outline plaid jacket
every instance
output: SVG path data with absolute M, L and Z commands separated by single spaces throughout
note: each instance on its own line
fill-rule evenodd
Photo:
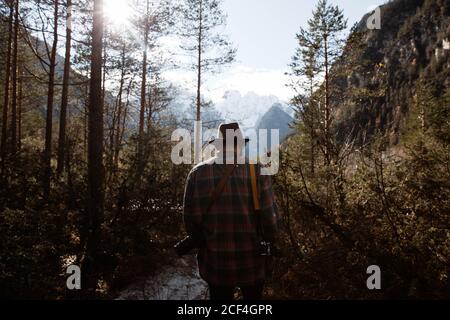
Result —
M 200 250 L 198 256 L 199 269 L 201 277 L 210 284 L 227 286 L 252 285 L 265 279 L 265 258 L 258 254 L 257 220 L 254 214 L 249 165 L 238 165 L 230 176 L 221 194 L 207 214 L 203 214 L 206 210 L 210 200 L 210 193 L 219 183 L 223 174 L 225 166 L 220 164 L 212 164 L 214 158 L 196 166 L 190 173 L 187 179 L 184 200 L 184 223 L 188 234 L 195 235 L 197 231 L 203 233 L 207 244 Z M 270 176 L 260 176 L 260 167 L 257 166 L 258 189 L 260 194 L 261 222 L 266 240 L 275 241 L 279 220 L 278 210 L 274 198 Z

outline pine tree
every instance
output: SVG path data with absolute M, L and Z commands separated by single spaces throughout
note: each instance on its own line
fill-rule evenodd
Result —
M 131 40 L 124 37 L 120 34 L 115 32 L 110 34 L 108 40 L 110 49 L 108 53 L 109 61 L 109 72 L 112 74 L 118 74 L 118 78 L 109 78 L 116 80 L 117 86 L 109 89 L 116 94 L 115 103 L 107 109 L 107 120 L 110 122 L 109 131 L 108 169 L 110 169 L 108 179 L 115 177 L 119 162 L 119 157 L 122 146 L 121 139 L 123 135 L 123 125 L 126 121 L 126 109 L 128 104 L 129 92 L 136 84 L 135 78 L 139 73 L 138 63 L 135 57 L 138 51 L 137 43 L 132 38 Z
M 17 113 L 18 79 L 18 58 L 19 34 L 20 30 L 19 25 L 19 19 L 20 15 L 19 13 L 20 7 L 19 0 L 15 0 L 14 5 L 14 17 L 13 46 L 11 70 L 12 76 L 12 89 L 11 112 L 11 123 L 10 127 L 11 135 L 11 151 L 14 155 L 17 150 Z
M 141 177 L 141 173 L 144 165 L 144 154 L 146 153 L 145 138 L 149 133 L 146 129 L 146 113 L 150 108 L 148 96 L 150 88 L 150 80 L 153 76 L 156 59 L 155 54 L 160 47 L 158 40 L 164 35 L 168 33 L 174 23 L 173 6 L 169 1 L 165 0 L 161 1 L 156 5 L 148 0 L 142 4 L 136 4 L 135 10 L 143 13 L 138 16 L 133 24 L 137 32 L 141 37 L 142 63 L 140 75 L 141 79 L 140 88 L 140 104 L 139 115 L 138 136 L 136 176 L 139 185 Z M 149 55 L 152 55 L 150 59 Z
M 102 57 L 103 49 L 103 0 L 94 0 L 92 40 L 91 70 L 89 100 L 88 147 L 88 196 L 87 200 L 88 228 L 86 250 L 82 266 L 82 274 L 84 287 L 94 295 L 97 284 L 97 260 L 98 246 L 100 242 L 101 224 L 103 219 L 104 203 L 104 177 L 103 154 L 104 150 L 103 141 L 103 110 L 102 87 L 102 69 L 103 61 Z
M 180 34 L 185 41 L 185 43 L 182 47 L 195 61 L 190 65 L 197 75 L 197 82 L 196 86 L 197 90 L 196 103 L 196 120 L 201 122 L 202 94 L 202 80 L 206 72 L 215 71 L 222 66 L 232 63 L 235 59 L 236 51 L 228 40 L 227 37 L 217 32 L 217 28 L 226 25 L 226 15 L 222 12 L 220 0 L 184 0 L 180 7 L 181 17 Z M 197 128 L 194 140 L 195 158 L 197 163 L 200 159 L 201 139 L 200 132 Z
M 60 176 L 64 169 L 65 154 L 66 136 L 67 108 L 68 106 L 69 84 L 71 68 L 71 56 L 72 34 L 72 0 L 67 0 L 66 5 L 66 31 L 65 54 L 63 81 L 62 95 L 61 99 L 59 137 L 58 144 L 57 167 L 57 175 Z
M 54 102 L 55 80 L 56 57 L 57 53 L 58 37 L 59 2 L 60 1 L 53 1 L 53 41 L 50 50 L 47 54 L 49 58 L 48 85 L 47 100 L 46 125 L 45 136 L 45 147 L 43 156 L 44 162 L 44 176 L 43 180 L 44 190 L 44 198 L 48 201 L 50 194 L 50 187 L 52 171 L 51 167 L 52 145 L 53 119 L 53 106 Z
M 328 165 L 332 162 L 330 153 L 331 145 L 331 137 L 330 133 L 332 118 L 332 113 L 330 100 L 331 96 L 331 87 L 330 68 L 336 60 L 341 54 L 345 39 L 342 33 L 347 27 L 347 21 L 344 17 L 342 10 L 339 7 L 329 4 L 327 0 L 320 0 L 316 7 L 312 18 L 308 20 L 308 29 L 302 30 L 301 34 L 309 44 L 309 47 L 312 52 L 308 54 L 315 59 L 314 65 L 320 70 L 320 76 L 324 78 L 323 89 L 323 120 L 325 161 Z
M 317 54 L 316 50 L 318 46 L 315 39 L 310 37 L 310 35 L 305 29 L 301 28 L 300 33 L 297 34 L 298 47 L 293 57 L 290 65 L 291 71 L 289 74 L 292 80 L 289 84 L 296 94 L 291 103 L 297 108 L 296 117 L 300 122 L 297 127 L 308 135 L 310 158 L 310 170 L 313 175 L 315 169 L 316 133 L 318 126 L 317 120 L 319 115 L 318 112 L 318 105 L 314 95 L 320 84 L 319 75 L 320 70 L 317 64 Z
M 148 63 L 148 54 L 147 52 L 149 44 L 149 38 L 151 25 L 155 18 L 151 16 L 150 8 L 150 4 L 149 0 L 146 0 L 146 9 L 144 17 L 143 29 L 143 37 L 144 41 L 142 52 L 143 50 L 142 70 L 141 91 L 141 95 L 139 119 L 139 154 L 141 154 L 142 144 L 142 140 L 144 132 L 145 113 L 146 99 L 147 81 Z
M 13 28 L 14 10 L 13 1 L 9 1 L 8 4 L 9 11 L 8 28 L 8 38 L 7 43 L 5 73 L 3 99 L 2 123 L 1 140 L 0 144 L 1 162 L 1 177 L 3 178 L 6 153 L 7 131 L 7 124 L 9 104 L 10 80 L 11 67 L 12 39 Z

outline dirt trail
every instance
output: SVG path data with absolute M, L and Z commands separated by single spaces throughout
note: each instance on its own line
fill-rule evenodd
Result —
M 133 284 L 121 292 L 117 300 L 203 300 L 208 299 L 208 291 L 207 284 L 199 277 L 197 263 L 195 256 L 188 256 L 176 260 L 169 266 L 163 268 L 153 276 Z

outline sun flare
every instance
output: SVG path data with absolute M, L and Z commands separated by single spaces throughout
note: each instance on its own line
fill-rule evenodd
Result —
M 129 0 L 104 0 L 104 13 L 108 22 L 114 25 L 119 26 L 123 26 L 129 23 L 132 11 Z

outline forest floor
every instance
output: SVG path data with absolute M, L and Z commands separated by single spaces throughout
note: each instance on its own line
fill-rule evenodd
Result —
M 117 300 L 203 300 L 208 299 L 208 285 L 199 277 L 196 258 L 193 254 L 180 259 L 173 260 L 171 264 L 161 268 L 154 275 L 142 280 L 135 282 L 119 293 Z

